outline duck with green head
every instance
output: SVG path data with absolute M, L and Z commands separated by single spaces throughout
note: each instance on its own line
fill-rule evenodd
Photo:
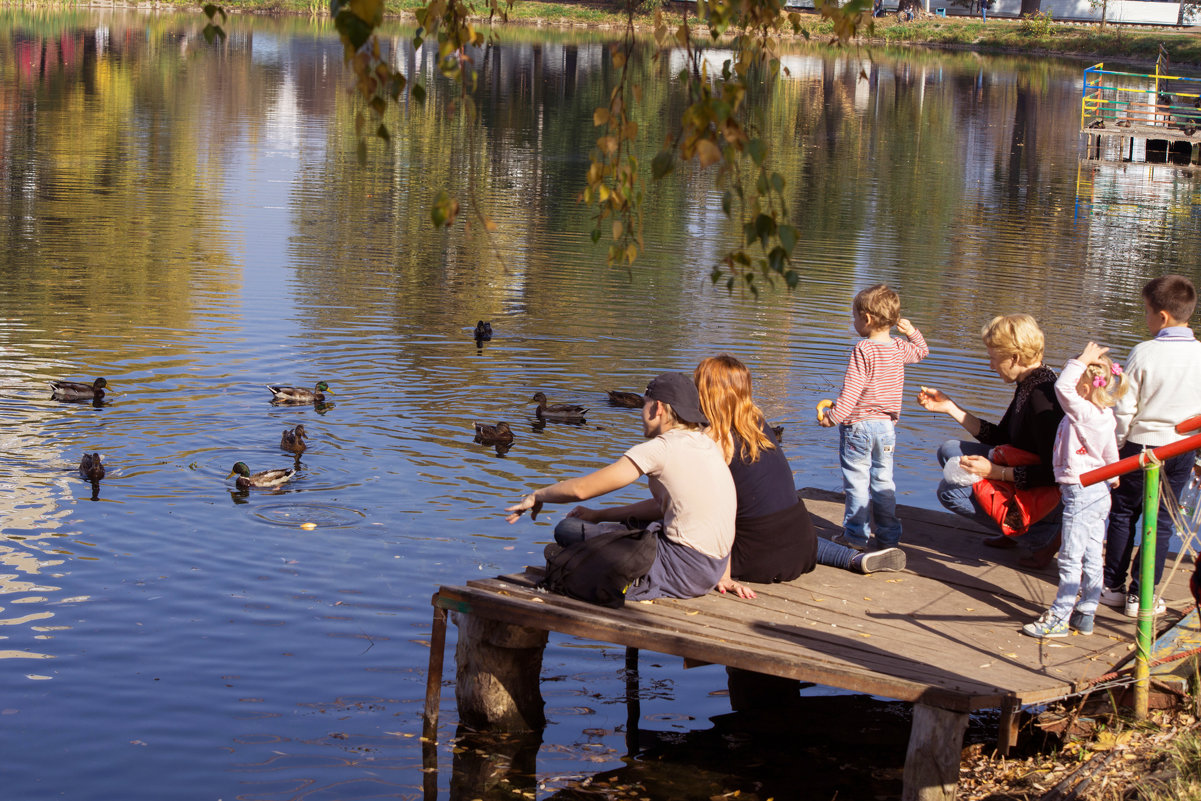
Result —
M 325 401 L 325 392 L 332 395 L 326 382 L 320 380 L 312 391 L 301 387 L 288 386 L 266 385 L 273 395 L 273 402 L 280 403 L 303 404 L 319 404 Z
M 227 478 L 237 475 L 236 486 L 240 489 L 248 489 L 252 487 L 273 487 L 281 485 L 292 479 L 295 473 L 295 468 L 288 468 L 268 470 L 252 474 L 244 462 L 239 461 L 235 464 Z
M 66 400 L 100 400 L 105 396 L 106 378 L 100 377 L 90 384 L 68 381 L 54 381 L 48 382 L 52 388 L 52 395 L 55 399 Z

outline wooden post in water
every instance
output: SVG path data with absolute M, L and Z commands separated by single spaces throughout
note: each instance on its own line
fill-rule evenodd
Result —
M 525 731 L 539 729 L 545 725 L 544 702 L 540 693 L 540 676 L 543 652 L 549 635 L 546 630 L 513 625 L 464 613 L 452 615 L 460 630 L 456 651 L 456 698 L 460 723 L 470 726 L 493 731 Z
M 969 714 L 915 703 L 911 731 L 903 774 L 902 801 L 951 801 L 955 798 L 959 774 L 963 737 L 968 724 Z

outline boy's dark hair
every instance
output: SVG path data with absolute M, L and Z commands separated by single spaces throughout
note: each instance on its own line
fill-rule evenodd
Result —
M 1196 306 L 1197 294 L 1193 284 L 1189 279 L 1181 275 L 1169 274 L 1152 279 L 1142 288 L 1142 295 L 1153 312 L 1165 311 L 1177 322 L 1187 322 L 1191 317 Z

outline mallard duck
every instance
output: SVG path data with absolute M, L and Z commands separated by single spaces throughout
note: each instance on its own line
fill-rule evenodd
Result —
M 544 393 L 538 391 L 529 402 L 537 403 L 536 414 L 539 419 L 560 422 L 581 423 L 585 422 L 585 414 L 590 410 L 579 405 L 569 404 L 548 404 Z
M 97 379 L 91 384 L 66 381 L 54 381 L 48 382 L 52 388 L 53 397 L 64 400 L 98 400 L 103 398 L 105 394 L 104 389 L 107 385 L 106 379 L 102 377 Z
M 777 426 L 772 426 L 771 428 L 776 439 L 778 443 L 782 441 L 783 435 L 785 428 L 782 424 Z
M 480 320 L 474 330 L 474 337 L 477 342 L 490 341 L 493 334 L 491 323 Z
M 293 429 L 289 430 L 287 429 L 283 430 L 282 436 L 280 444 L 281 449 L 298 454 L 304 452 L 307 446 L 303 439 L 307 435 L 303 424 L 299 424 Z
M 274 402 L 282 403 L 303 404 L 322 403 L 325 399 L 324 393 L 328 392 L 332 395 L 326 382 L 320 380 L 313 390 L 290 386 L 284 386 L 266 385 L 274 397 Z
M 476 433 L 474 439 L 477 443 L 493 445 L 511 445 L 514 440 L 514 435 L 508 423 L 499 421 L 495 426 L 478 423 L 474 424 Z
M 98 481 L 105 476 L 105 469 L 100 456 L 98 453 L 85 453 L 82 458 L 79 467 L 79 471 L 82 477 L 90 481 Z
M 640 394 L 628 392 L 607 390 L 608 400 L 611 405 L 626 408 L 641 408 L 644 404 L 644 396 Z
M 272 487 L 282 485 L 294 477 L 295 468 L 273 469 L 252 474 L 245 463 L 240 461 L 235 464 L 226 478 L 237 475 L 236 486 L 240 489 L 247 489 L 251 487 Z

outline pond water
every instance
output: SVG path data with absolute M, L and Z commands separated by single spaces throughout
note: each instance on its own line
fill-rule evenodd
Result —
M 231 19 L 226 46 L 206 46 L 201 15 L 7 11 L 0 16 L 0 528 L 0 736 L 6 799 L 313 799 L 570 795 L 569 784 L 628 765 L 621 649 L 553 636 L 543 667 L 550 726 L 532 745 L 456 740 L 453 691 L 444 692 L 437 772 L 423 771 L 419 735 L 433 591 L 537 562 L 562 509 L 509 527 L 500 510 L 532 487 L 608 463 L 640 438 L 636 412 L 606 406 L 605 389 L 640 391 L 651 376 L 725 350 L 753 367 L 759 403 L 784 432 L 798 486 L 840 489 L 836 434 L 811 422 L 816 401 L 836 394 L 851 343 L 850 298 L 866 284 L 893 283 L 933 353 L 908 373 L 909 387 L 939 385 L 973 411 L 995 418 L 1011 394 L 988 370 L 977 332 L 994 314 L 1028 310 L 1044 324 L 1056 367 L 1094 337 L 1124 353 L 1144 335 L 1138 289 L 1152 275 L 1178 271 L 1201 280 L 1198 183 L 1172 167 L 1082 164 L 1077 125 L 1082 63 L 910 52 L 795 50 L 784 59 L 790 71 L 756 119 L 789 186 L 802 286 L 753 296 L 713 288 L 706 276 L 733 236 L 710 174 L 687 169 L 651 191 L 644 259 L 630 272 L 606 268 L 578 194 L 611 69 L 601 35 L 511 31 L 482 58 L 479 130 L 445 116 L 448 90 L 401 30 L 391 40 L 397 62 L 428 84 L 431 100 L 390 118 L 397 140 L 357 164 L 348 75 L 330 25 L 306 20 Z M 640 729 L 666 747 L 710 736 L 720 754 L 699 767 L 659 752 L 654 771 L 689 790 L 655 790 L 654 797 L 708 797 L 735 788 L 771 795 L 763 765 L 719 768 L 738 744 L 709 721 L 730 711 L 720 669 L 682 670 L 676 659 L 644 654 Z M 898 485 L 904 503 L 933 507 L 934 447 L 959 429 L 908 402 L 899 425 Z M 294 481 L 277 490 L 239 492 L 225 477 L 238 460 L 257 470 L 294 464 L 278 447 L 281 430 L 303 422 L 310 435 Z M 473 194 L 499 226 L 495 236 L 432 230 L 427 209 L 439 188 Z M 679 104 L 664 90 L 672 71 L 647 64 L 643 127 L 654 144 Z M 533 392 L 592 406 L 587 426 L 532 426 Z M 102 406 L 52 401 L 47 381 L 105 376 L 111 388 Z M 322 379 L 334 393 L 324 408 L 272 406 L 266 383 L 313 385 Z M 506 455 L 472 442 L 473 421 L 511 421 L 518 439 Z M 75 471 L 84 452 L 103 453 L 108 473 L 95 489 Z M 899 774 L 867 767 L 873 794 L 895 792 Z M 836 775 L 846 766 L 819 754 L 804 766 Z M 477 349 L 470 329 L 489 319 L 496 337 Z

